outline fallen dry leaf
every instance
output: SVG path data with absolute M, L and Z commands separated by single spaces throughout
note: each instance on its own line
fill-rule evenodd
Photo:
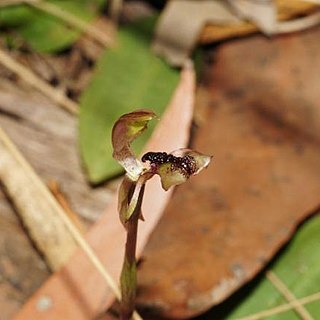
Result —
M 169 64 L 176 66 L 181 66 L 188 58 L 195 46 L 202 30 L 205 25 L 210 22 L 224 25 L 229 24 L 240 24 L 241 20 L 236 17 L 228 8 L 226 5 L 219 1 L 208 0 L 202 1 L 178 0 L 180 1 L 169 1 L 166 6 L 157 25 L 155 33 L 155 38 L 153 44 L 153 51 L 166 59 Z
M 213 162 L 207 171 L 177 189 L 172 199 L 145 250 L 138 275 L 138 305 L 142 315 L 166 317 L 177 319 L 194 316 L 223 301 L 258 273 L 292 235 L 298 224 L 319 207 L 320 173 L 320 143 L 319 75 L 320 61 L 313 58 L 320 54 L 319 36 L 320 28 L 295 36 L 288 36 L 270 41 L 261 36 L 222 45 L 215 53 L 215 62 L 206 75 L 207 90 L 202 98 L 202 113 L 198 116 L 200 127 L 196 132 L 192 147 L 205 153 L 214 155 Z
M 96 317 L 112 303 L 114 297 L 112 293 L 83 253 L 79 251 L 62 270 L 54 274 L 25 305 L 16 316 L 15 319 L 69 319 L 86 320 Z M 193 108 L 195 82 L 193 69 L 189 66 L 182 73 L 181 81 L 172 101 L 147 146 L 147 151 L 160 149 L 167 152 L 187 145 Z M 118 280 L 121 269 L 125 238 L 125 232 L 118 218 L 117 209 L 117 195 L 106 213 L 90 231 L 87 236 L 87 240 L 111 274 Z M 163 192 L 158 179 L 153 179 L 147 185 L 143 210 L 146 221 L 140 224 L 137 250 L 140 254 L 152 230 L 157 223 L 164 208 L 170 196 L 170 192 Z M 43 300 L 47 298 L 45 308 L 41 307 Z M 178 124 L 180 133 L 175 132 Z M 153 201 L 156 196 L 157 201 Z

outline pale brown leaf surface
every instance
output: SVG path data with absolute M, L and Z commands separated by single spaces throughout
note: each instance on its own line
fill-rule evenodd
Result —
M 77 252 L 64 269 L 54 274 L 17 314 L 15 319 L 57 319 L 64 318 L 80 320 L 94 318 L 102 312 L 111 304 L 114 298 L 112 293 L 101 280 L 100 276 L 82 252 Z M 182 72 L 182 78 L 171 103 L 155 131 L 145 151 L 154 150 L 155 148 L 166 151 L 186 146 L 189 136 L 193 108 L 195 79 L 193 70 L 190 66 Z M 122 263 L 125 235 L 124 229 L 119 220 L 117 212 L 117 195 L 105 214 L 90 231 L 87 236 L 88 241 L 114 278 L 118 280 Z M 164 193 L 157 178 L 152 179 L 147 186 L 143 208 L 144 215 L 146 222 L 141 223 L 139 227 L 138 255 L 140 254 L 152 230 L 157 223 L 164 208 L 170 196 L 170 192 Z M 37 304 L 43 296 L 49 296 L 53 304 L 47 310 L 39 310 Z M 175 131 L 179 126 L 179 134 Z
M 313 58 L 320 54 L 319 38 L 320 28 L 302 34 L 280 38 L 271 41 L 259 36 L 222 45 L 215 53 L 215 62 L 208 70 L 205 78 L 206 86 L 202 91 L 196 110 L 199 128 L 196 132 L 192 148 L 215 156 L 213 164 L 202 174 L 178 188 L 144 251 L 143 262 L 138 273 L 138 297 L 140 310 L 144 316 L 149 312 L 153 315 L 178 319 L 196 315 L 221 302 L 257 274 L 292 235 L 297 225 L 319 206 L 320 174 L 320 154 L 319 67 L 319 60 Z
M 155 37 L 153 45 L 153 51 L 163 57 L 171 64 L 177 66 L 182 66 L 195 46 L 202 29 L 206 23 L 210 22 L 224 25 L 229 24 L 233 24 L 242 22 L 220 1 L 214 1 L 210 0 L 200 1 L 181 0 L 177 1 L 169 1 L 158 23 L 155 33 Z

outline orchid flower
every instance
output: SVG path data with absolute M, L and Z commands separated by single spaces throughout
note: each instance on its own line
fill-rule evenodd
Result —
M 126 173 L 119 190 L 118 207 L 120 219 L 127 232 L 127 239 L 123 266 L 120 281 L 122 297 L 121 306 L 121 319 L 126 320 L 130 319 L 134 310 L 136 291 L 136 260 L 135 256 L 137 233 L 138 219 L 144 220 L 141 211 L 141 206 L 146 182 L 156 174 L 160 176 L 162 188 L 167 191 L 171 187 L 182 184 L 192 176 L 197 174 L 209 165 L 212 157 L 200 153 L 189 149 L 180 149 L 170 153 L 150 151 L 143 155 L 140 161 L 131 148 L 131 143 L 146 130 L 149 122 L 156 117 L 155 113 L 149 110 L 138 110 L 121 116 L 115 123 L 112 132 L 113 156 L 124 169 Z

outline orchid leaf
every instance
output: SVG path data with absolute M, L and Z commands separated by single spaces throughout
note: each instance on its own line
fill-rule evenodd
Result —
M 147 127 L 149 121 L 156 117 L 155 113 L 151 111 L 147 110 L 138 110 L 133 112 L 125 114 L 118 119 L 113 127 L 112 134 L 113 157 L 119 162 L 126 171 L 132 180 L 137 180 L 144 168 L 140 162 L 136 157 L 134 153 L 131 148 L 131 144 Z
M 168 103 L 179 79 L 179 71 L 172 69 L 150 51 L 150 45 L 155 19 L 145 19 L 118 31 L 117 46 L 106 50 L 98 63 L 91 83 L 80 99 L 81 110 L 80 115 L 80 146 L 83 160 L 91 182 L 97 183 L 121 173 L 121 168 L 112 157 L 113 148 L 110 139 L 113 124 L 121 115 L 130 112 L 134 107 L 152 108 L 160 117 Z M 153 131 L 149 129 L 134 145 L 136 151 L 140 152 Z

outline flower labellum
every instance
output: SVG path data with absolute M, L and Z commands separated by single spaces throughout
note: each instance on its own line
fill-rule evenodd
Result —
M 149 152 L 145 154 L 142 158 L 142 162 L 148 161 L 150 164 L 150 171 L 154 173 L 159 175 L 161 179 L 161 183 L 164 190 L 168 190 L 172 186 L 181 184 L 188 180 L 190 176 L 198 174 L 202 169 L 208 166 L 212 158 L 211 156 L 204 155 L 198 152 L 192 150 L 186 149 L 180 149 L 169 154 L 165 152 Z M 181 156 L 177 156 L 174 154 L 182 154 Z

